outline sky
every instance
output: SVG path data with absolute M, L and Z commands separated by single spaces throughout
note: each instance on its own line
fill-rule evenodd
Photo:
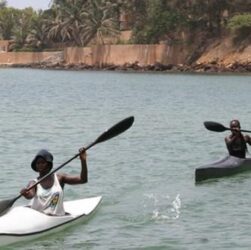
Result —
M 36 10 L 41 9 L 48 9 L 49 7 L 49 3 L 52 1 L 50 0 L 7 0 L 7 5 L 8 7 L 12 7 L 20 9 L 23 9 L 27 7 L 31 7 Z

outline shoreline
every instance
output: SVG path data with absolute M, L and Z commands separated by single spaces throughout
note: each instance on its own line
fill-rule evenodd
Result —
M 174 73 L 241 73 L 239 74 L 247 73 L 251 73 L 251 62 L 244 63 L 239 63 L 235 62 L 226 66 L 227 65 L 220 65 L 216 62 L 213 62 L 205 64 L 183 65 L 177 65 L 171 64 L 163 65 L 165 64 L 156 63 L 152 65 L 141 66 L 136 62 L 131 64 L 127 63 L 123 65 L 108 64 L 102 65 L 98 64 L 94 65 L 82 64 L 84 63 L 76 64 L 67 64 L 59 62 L 55 63 L 49 62 L 41 62 L 43 63 L 25 64 L 1 64 L 0 68 L 28 68 L 37 69 L 60 70 L 69 70 L 82 71 L 86 70 L 103 71 L 109 71 L 132 72 L 151 72 Z

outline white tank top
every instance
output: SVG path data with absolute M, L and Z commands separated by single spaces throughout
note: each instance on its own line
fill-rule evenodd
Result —
M 47 214 L 60 216 L 65 215 L 65 213 L 63 203 L 63 191 L 56 174 L 54 174 L 54 182 L 51 188 L 47 189 L 44 189 L 39 183 L 37 186 L 37 191 L 35 197 L 31 200 L 30 207 L 34 209 Z

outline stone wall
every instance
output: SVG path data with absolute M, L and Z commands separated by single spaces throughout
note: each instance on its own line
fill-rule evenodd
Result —
M 72 47 L 65 48 L 63 52 L 14 52 L 0 53 L 0 65 L 17 64 L 23 65 L 30 64 L 49 63 L 54 64 L 58 63 L 71 64 L 84 64 L 92 66 L 95 65 L 121 65 L 137 63 L 141 66 L 151 65 L 156 63 L 165 64 L 175 64 L 184 63 L 186 53 L 182 53 L 182 47 L 173 47 L 163 44 L 157 45 L 98 45 L 84 48 Z
M 153 64 L 157 63 L 166 64 L 177 64 L 184 63 L 186 53 L 179 53 L 184 52 L 182 47 L 178 46 L 171 46 L 164 44 L 159 44 L 157 45 L 98 45 L 87 48 L 66 48 L 64 51 L 64 59 L 65 63 L 71 64 L 80 63 L 91 65 L 104 65 L 111 64 L 118 65 L 131 64 L 137 62 L 139 65 L 144 66 Z
M 179 66 L 186 65 L 185 60 L 189 54 L 189 47 L 182 45 L 170 46 L 166 44 L 160 44 L 156 45 L 97 45 L 83 48 L 71 47 L 66 48 L 62 51 L 56 52 L 0 52 L 0 65 L 26 65 L 41 64 L 45 66 L 70 65 L 78 65 L 82 64 L 91 66 L 100 67 L 109 65 L 124 66 L 128 64 L 135 64 L 141 67 L 158 64 L 167 65 L 177 65 Z M 197 65 L 205 65 L 212 62 L 216 65 L 220 65 L 227 66 L 233 63 L 246 64 L 251 65 L 251 45 L 243 47 L 242 49 L 234 47 L 230 40 L 225 39 L 224 41 L 212 43 L 197 61 Z
M 47 63 L 51 62 L 52 63 L 61 62 L 63 59 L 63 52 L 3 52 L 1 53 L 0 54 L 0 65 L 7 65 L 16 64 L 25 65 L 30 64 Z
M 90 47 L 81 48 L 73 47 L 68 47 L 64 49 L 64 62 L 67 64 L 81 64 L 81 63 L 89 65 L 93 65 L 92 50 L 92 48 Z

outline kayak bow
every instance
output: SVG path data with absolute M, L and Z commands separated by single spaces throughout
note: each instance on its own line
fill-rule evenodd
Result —
M 64 207 L 67 215 L 61 216 L 50 216 L 25 206 L 19 206 L 11 208 L 9 212 L 4 215 L 0 217 L 0 246 L 8 245 L 22 241 L 31 240 L 50 234 L 60 231 L 74 224 L 82 222 L 87 220 L 93 213 L 101 202 L 102 198 L 101 195 L 97 197 L 87 198 L 78 200 L 70 201 L 64 201 Z

